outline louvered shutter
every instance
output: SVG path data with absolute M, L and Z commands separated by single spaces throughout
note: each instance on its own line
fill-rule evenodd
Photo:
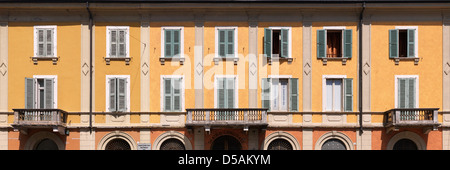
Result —
M 398 52 L 398 30 L 394 29 L 393 30 L 389 30 L 389 58 L 395 58 L 399 57 Z
M 37 32 L 38 36 L 37 38 L 37 42 L 38 48 L 36 56 L 44 56 L 45 46 L 44 34 L 44 30 L 40 29 L 38 29 Z
M 217 90 L 218 90 L 217 94 L 218 96 L 217 95 L 218 99 L 217 97 L 218 104 L 218 108 L 225 108 L 225 79 L 221 78 L 216 79 L 218 80 L 218 85 Z
M 415 29 L 408 29 L 407 32 L 407 57 L 415 57 Z
M 35 101 L 35 80 L 32 78 L 25 78 L 25 108 L 28 109 L 34 109 Z
M 117 111 L 116 102 L 116 78 L 109 78 L 109 111 L 112 112 Z
M 172 49 L 172 30 L 166 29 L 164 31 L 165 35 L 164 40 L 165 38 L 165 48 L 164 46 L 165 50 L 164 50 L 165 52 L 165 57 L 171 57 L 173 56 Z
M 271 81 L 270 83 L 270 78 L 262 78 L 262 82 L 261 86 L 262 86 L 261 92 L 262 92 L 261 96 L 262 100 L 262 108 L 265 108 L 270 109 L 270 87 Z
M 406 103 L 407 97 L 406 96 L 407 92 L 406 94 L 406 88 L 407 80 L 402 78 L 400 79 L 398 79 L 398 99 L 399 97 L 398 106 L 400 108 L 408 108 L 406 107 Z
M 290 83 L 289 92 L 290 90 L 289 97 L 290 101 L 289 106 L 290 104 L 289 109 L 291 111 L 296 111 L 300 110 L 298 108 L 298 78 L 292 78 L 290 79 Z
M 218 30 L 219 35 L 218 39 L 219 37 L 219 48 L 218 46 L 219 57 L 225 57 L 226 55 L 226 36 L 227 38 L 226 33 L 228 33 L 224 30 Z
M 53 34 L 54 30 L 52 29 L 47 29 L 46 32 L 46 56 L 54 56 L 53 51 L 53 44 L 54 46 L 53 38 Z
M 264 31 L 264 53 L 266 56 L 267 57 L 271 57 L 272 55 L 272 29 L 268 28 L 265 28 Z
M 110 33 L 110 57 L 117 57 L 117 32 L 116 30 L 112 30 L 108 33 Z
M 235 57 L 234 54 L 234 29 L 230 29 L 232 30 L 227 30 L 227 36 L 226 34 L 227 40 L 226 39 L 227 44 L 227 48 L 226 46 L 227 50 L 226 57 Z
M 170 78 L 164 78 L 164 110 L 167 111 L 171 111 L 172 109 L 172 85 L 171 81 L 172 82 Z
M 406 107 L 411 108 L 415 108 L 415 87 L 416 89 L 415 84 L 416 79 L 414 78 L 409 78 L 408 81 L 408 101 L 407 105 L 409 105 Z
M 326 56 L 326 30 L 317 30 L 317 58 L 325 58 Z
M 181 78 L 174 78 L 176 79 L 172 79 L 173 84 L 174 82 L 173 89 L 173 111 L 181 111 Z
M 117 78 L 117 92 L 117 104 L 118 106 L 117 110 L 123 112 L 127 110 L 126 93 L 127 80 L 124 78 Z
M 280 47 L 281 51 L 281 56 L 279 56 L 285 58 L 289 57 L 288 54 L 289 49 L 288 48 L 289 46 L 288 41 L 289 43 L 288 29 L 281 29 L 281 44 L 280 42 L 281 49 Z
M 48 109 L 53 109 L 54 95 L 54 80 L 52 79 L 45 79 L 45 97 L 44 96 L 45 108 Z
M 118 30 L 118 48 L 119 46 L 118 51 L 118 57 L 126 57 L 126 41 L 125 43 L 126 37 L 126 31 L 124 30 Z
M 343 29 L 343 33 L 344 41 L 343 39 L 344 44 L 343 49 L 343 56 L 346 58 L 352 58 L 352 29 L 345 29 L 344 31 Z
M 353 79 L 351 78 L 345 78 L 344 81 L 344 111 L 349 111 L 349 112 L 353 111 Z
M 232 108 L 236 107 L 234 105 L 235 96 L 234 93 L 236 88 L 235 85 L 235 79 L 233 78 L 227 78 L 226 81 L 227 81 L 226 88 L 227 92 L 226 93 L 227 99 L 226 106 L 224 107 L 228 108 Z
M 173 56 L 171 57 L 179 57 L 180 51 L 180 41 L 181 37 L 180 32 L 182 30 L 178 29 L 175 29 L 177 30 L 172 30 L 173 34 L 172 39 L 173 37 L 172 45 L 173 49 L 172 54 Z

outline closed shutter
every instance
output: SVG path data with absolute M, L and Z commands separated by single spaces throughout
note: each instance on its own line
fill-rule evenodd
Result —
M 54 96 L 53 98 L 54 90 L 54 80 L 52 79 L 45 79 L 45 97 L 44 96 L 45 102 L 45 108 L 48 109 L 53 109 L 54 107 L 53 103 L 54 101 Z
M 407 43 L 408 41 L 407 48 L 407 57 L 415 57 L 415 29 L 408 29 L 407 32 L 407 40 L 408 38 Z
M 219 40 L 219 45 L 218 47 L 219 57 L 225 57 L 226 55 L 226 37 L 227 31 L 223 30 L 218 30 L 219 38 L 218 36 Z
M 127 80 L 124 78 L 117 78 L 117 91 L 116 89 L 117 95 L 117 110 L 123 112 L 127 110 L 126 93 Z
M 286 58 L 290 56 L 288 56 L 289 48 L 288 50 L 289 44 L 289 38 L 288 33 L 289 33 L 288 29 L 281 29 L 281 45 L 280 43 L 281 49 L 280 47 L 281 51 L 281 57 Z
M 173 111 L 181 111 L 181 78 L 175 78 L 177 79 L 172 79 L 174 84 L 173 87 Z
M 53 36 L 54 30 L 52 29 L 47 29 L 46 32 L 46 56 L 54 56 L 53 51 L 54 51 L 53 48 L 54 44 L 53 39 L 54 34 Z
M 407 99 L 406 98 L 406 86 L 407 88 L 406 83 L 407 83 L 406 79 L 399 79 L 398 82 L 399 83 L 398 86 L 398 94 L 399 100 L 398 107 L 401 108 L 406 108 L 406 104 L 405 103 Z
M 217 89 L 218 91 L 217 93 L 218 97 L 217 95 L 218 99 L 217 97 L 218 104 L 218 108 L 225 108 L 225 79 L 221 78 L 217 79 L 218 81 L 218 85 Z
M 226 106 L 224 107 L 228 108 L 232 108 L 236 107 L 234 105 L 235 97 L 234 92 L 236 88 L 235 85 L 235 79 L 233 78 L 229 78 L 225 79 L 227 80 L 226 88 L 227 90 L 226 94 L 227 98 Z
M 116 102 L 117 104 L 116 99 L 116 78 L 110 78 L 109 81 L 109 111 L 112 112 L 117 111 Z
M 229 29 L 231 30 L 227 30 L 227 50 L 226 50 L 227 52 L 226 57 L 235 57 L 234 54 L 234 29 Z
M 267 57 L 271 57 L 272 55 L 272 30 L 269 28 L 265 28 L 264 31 L 264 53 L 266 56 Z
M 173 49 L 172 54 L 173 56 L 171 57 L 179 57 L 180 51 L 180 39 L 181 37 L 180 32 L 182 30 L 177 29 L 178 30 L 172 30 L 173 34 L 173 39 L 172 43 L 173 43 L 172 47 Z
M 163 57 L 171 57 L 173 56 L 172 49 L 172 30 L 166 30 L 168 29 L 164 30 L 165 38 L 164 36 L 165 42 L 165 48 L 164 46 L 165 56 Z
M 172 82 L 170 78 L 164 78 L 164 109 L 166 111 L 171 111 L 172 109 L 172 85 L 171 81 Z
M 344 43 L 343 56 L 346 58 L 352 58 L 352 29 L 347 29 L 343 31 Z
M 126 35 L 126 31 L 124 30 L 119 30 L 118 33 L 118 48 L 119 46 L 118 51 L 118 57 L 126 57 L 127 53 L 126 55 L 126 41 L 125 43 Z
M 349 112 L 353 111 L 353 79 L 351 78 L 348 78 L 344 79 L 344 111 L 349 111 Z
M 298 78 L 291 78 L 290 81 L 290 90 L 289 88 L 290 94 L 289 92 L 290 104 L 289 102 L 290 106 L 289 107 L 290 111 L 296 111 L 300 110 L 298 108 Z
M 38 50 L 36 56 L 37 56 L 41 57 L 46 55 L 44 53 L 45 49 L 45 45 L 44 34 L 44 30 L 42 29 L 38 29 L 37 32 L 38 35 L 37 40 Z
M 35 80 L 32 78 L 25 78 L 25 108 L 28 109 L 34 109 L 35 101 Z
M 415 87 L 416 89 L 415 84 L 415 78 L 409 78 L 408 81 L 408 104 L 407 102 L 408 106 L 406 107 L 411 108 L 415 108 Z
M 325 58 L 326 56 L 326 30 L 317 30 L 317 58 Z
M 117 57 L 117 31 L 115 30 L 113 30 L 109 32 L 110 34 L 110 57 Z
M 415 108 L 416 106 L 416 101 L 415 103 L 416 97 L 415 91 L 417 87 L 415 87 L 416 83 L 416 79 L 414 78 L 402 78 L 398 79 L 398 107 L 401 108 Z
M 261 93 L 262 99 L 262 108 L 265 108 L 270 109 L 270 87 L 271 81 L 270 83 L 270 78 L 262 78 L 262 85 L 261 83 L 262 89 L 261 88 L 262 95 Z
M 394 29 L 393 30 L 389 30 L 389 58 L 395 58 L 399 57 L 398 52 L 398 30 Z

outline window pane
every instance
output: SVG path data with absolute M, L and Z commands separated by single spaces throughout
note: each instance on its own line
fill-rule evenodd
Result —
M 342 101 L 342 80 L 334 80 L 334 87 L 333 92 L 334 90 L 333 103 L 333 111 L 341 111 Z
M 279 100 L 279 90 L 278 81 L 279 83 L 278 79 L 271 79 L 273 80 L 272 83 L 271 91 L 272 93 L 272 108 L 270 109 L 275 110 L 279 110 L 279 104 L 278 106 Z
M 288 95 L 287 90 L 288 88 L 288 84 L 287 80 L 280 80 L 281 88 L 280 110 L 287 111 L 287 105 Z

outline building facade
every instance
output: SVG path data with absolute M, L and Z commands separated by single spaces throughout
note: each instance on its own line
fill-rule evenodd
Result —
M 399 149 L 444 150 L 450 149 L 450 3 L 442 0 L 422 2 L 413 0 L 381 1 L 374 0 L 332 1 L 319 2 L 314 0 L 273 2 L 219 1 L 184 1 L 180 2 L 148 1 L 45 1 L 37 3 L 32 1 L 5 1 L 0 6 L 0 150 L 22 150 L 45 149 L 74 150 L 146 149 L 157 150 L 175 149 L 198 150 L 337 150 L 386 150 Z

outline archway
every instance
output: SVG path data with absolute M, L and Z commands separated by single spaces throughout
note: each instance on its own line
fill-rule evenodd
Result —
M 242 146 L 240 142 L 235 137 L 228 135 L 224 135 L 215 139 L 211 147 L 211 150 L 241 150 L 242 148 Z
M 417 150 L 418 148 L 416 144 L 412 140 L 408 139 L 402 139 L 398 141 L 394 144 L 393 150 Z
M 58 145 L 52 140 L 48 138 L 46 138 L 42 140 L 35 146 L 34 150 L 59 150 L 58 147 Z
M 109 141 L 105 148 L 105 150 L 131 150 L 131 148 L 127 141 L 124 140 L 119 138 L 115 138 L 117 139 L 113 139 Z
M 175 138 L 170 138 L 172 139 L 168 139 L 164 141 L 161 145 L 160 150 L 185 150 L 185 147 L 183 143 L 179 140 Z

